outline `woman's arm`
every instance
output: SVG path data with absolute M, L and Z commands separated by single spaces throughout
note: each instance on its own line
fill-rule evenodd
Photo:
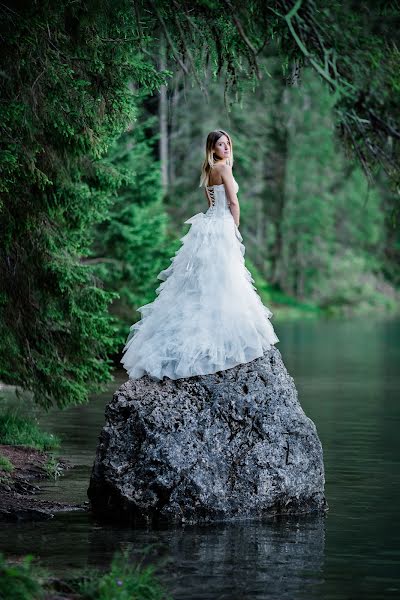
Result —
M 224 184 L 227 197 L 230 205 L 229 207 L 235 223 L 239 228 L 240 216 L 240 208 L 239 203 L 236 192 L 235 183 L 232 172 L 232 166 L 225 164 L 221 166 L 221 176 Z

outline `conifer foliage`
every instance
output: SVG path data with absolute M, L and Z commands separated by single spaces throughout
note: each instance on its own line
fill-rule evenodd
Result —
M 95 273 L 104 283 L 104 288 L 118 292 L 118 298 L 114 299 L 110 309 L 117 319 L 118 334 L 122 348 L 125 341 L 129 325 L 140 317 L 139 313 L 134 309 L 153 300 L 156 296 L 155 289 L 161 282 L 155 276 L 163 269 L 180 244 L 176 236 L 169 234 L 170 222 L 164 206 L 159 161 L 155 159 L 158 137 L 152 130 L 157 130 L 158 120 L 154 115 L 146 115 L 145 106 L 146 94 L 137 94 L 138 120 L 125 132 L 110 149 L 107 157 L 123 176 L 123 184 L 119 187 L 118 194 L 109 208 L 106 220 L 96 225 L 91 257 L 85 260 L 90 264 L 96 265 Z
M 94 273 L 95 267 L 83 260 L 90 252 L 94 223 L 103 221 L 123 176 L 109 159 L 103 158 L 110 145 L 135 118 L 135 98 L 127 83 L 133 80 L 149 89 L 160 85 L 165 79 L 136 52 L 131 3 L 125 0 L 78 3 L 61 0 L 57 2 L 10 3 L 1 5 L 1 80 L 2 84 L 1 121 L 1 208 L 0 275 L 1 285 L 0 308 L 0 380 L 32 391 L 36 402 L 48 408 L 54 401 L 61 407 L 86 401 L 88 393 L 111 379 L 109 355 L 120 343 L 114 318 L 107 309 L 117 293 L 105 290 L 101 280 Z

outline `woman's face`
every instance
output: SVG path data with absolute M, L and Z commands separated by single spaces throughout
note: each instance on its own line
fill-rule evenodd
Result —
M 226 135 L 222 135 L 217 141 L 214 147 L 214 154 L 220 159 L 224 159 L 229 157 L 231 152 L 230 143 L 228 138 Z

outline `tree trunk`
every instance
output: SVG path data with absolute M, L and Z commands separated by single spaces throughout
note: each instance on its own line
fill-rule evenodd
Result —
M 160 133 L 159 148 L 161 164 L 161 179 L 164 196 L 167 193 L 169 181 L 168 180 L 168 106 L 167 87 L 166 85 L 162 85 L 159 92 L 160 96 L 159 105 L 159 113 Z M 159 63 L 161 71 L 166 69 L 166 61 L 165 57 L 166 45 L 165 38 L 160 35 L 160 50 Z

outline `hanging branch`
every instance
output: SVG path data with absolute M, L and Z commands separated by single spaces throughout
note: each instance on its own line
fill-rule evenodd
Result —
M 232 18 L 238 31 L 241 38 L 250 52 L 250 59 L 253 66 L 256 72 L 257 77 L 258 81 L 262 79 L 257 60 L 257 52 L 246 35 L 243 27 L 241 21 L 237 17 L 235 13 L 234 9 L 230 1 L 231 0 L 225 0 L 225 2 L 230 9 L 232 14 Z
M 204 88 L 198 76 L 195 66 L 192 54 L 186 43 L 185 36 L 181 26 L 180 21 L 176 12 L 174 17 L 180 36 L 181 41 L 183 45 L 185 52 L 189 59 L 192 68 L 192 72 L 195 79 L 199 87 L 208 99 L 208 92 L 206 88 Z M 176 0 L 174 0 L 174 4 L 178 10 L 180 8 Z
M 176 60 L 186 75 L 189 75 L 189 72 L 186 66 L 182 61 L 177 50 L 176 49 L 167 27 L 166 26 L 163 18 L 157 8 L 156 3 L 152 0 L 149 1 L 162 27 L 167 41 L 173 53 Z
M 139 43 L 141 51 L 148 56 L 153 59 L 152 54 L 142 45 L 143 33 L 140 20 L 141 18 L 139 11 L 138 3 L 134 0 L 133 1 L 132 3 L 134 8 L 137 25 L 139 36 Z
M 273 8 L 268 8 L 274 13 L 285 20 L 292 36 L 301 52 L 318 73 L 322 76 L 337 93 L 346 96 L 353 97 L 356 90 L 354 86 L 344 79 L 339 77 L 335 79 L 332 78 L 329 72 L 329 65 L 333 65 L 333 70 L 336 76 L 337 75 L 336 64 L 336 58 L 333 63 L 329 59 L 329 55 L 334 53 L 334 49 L 327 49 L 322 45 L 324 56 L 324 68 L 319 64 L 309 50 L 308 50 L 295 29 L 292 20 L 299 19 L 298 14 L 304 0 L 298 0 L 286 15 L 282 15 Z
M 391 124 L 384 120 L 371 109 L 368 109 L 368 113 L 371 115 L 372 119 L 379 123 L 386 132 L 388 134 L 396 138 L 396 139 L 400 139 L 400 131 L 399 129 L 395 129 Z
M 372 179 L 372 173 L 368 163 L 357 142 L 354 136 L 353 132 L 346 119 L 343 119 L 342 122 L 343 127 L 345 128 L 350 137 L 352 142 L 352 146 L 354 149 L 357 155 L 364 172 L 370 182 Z

